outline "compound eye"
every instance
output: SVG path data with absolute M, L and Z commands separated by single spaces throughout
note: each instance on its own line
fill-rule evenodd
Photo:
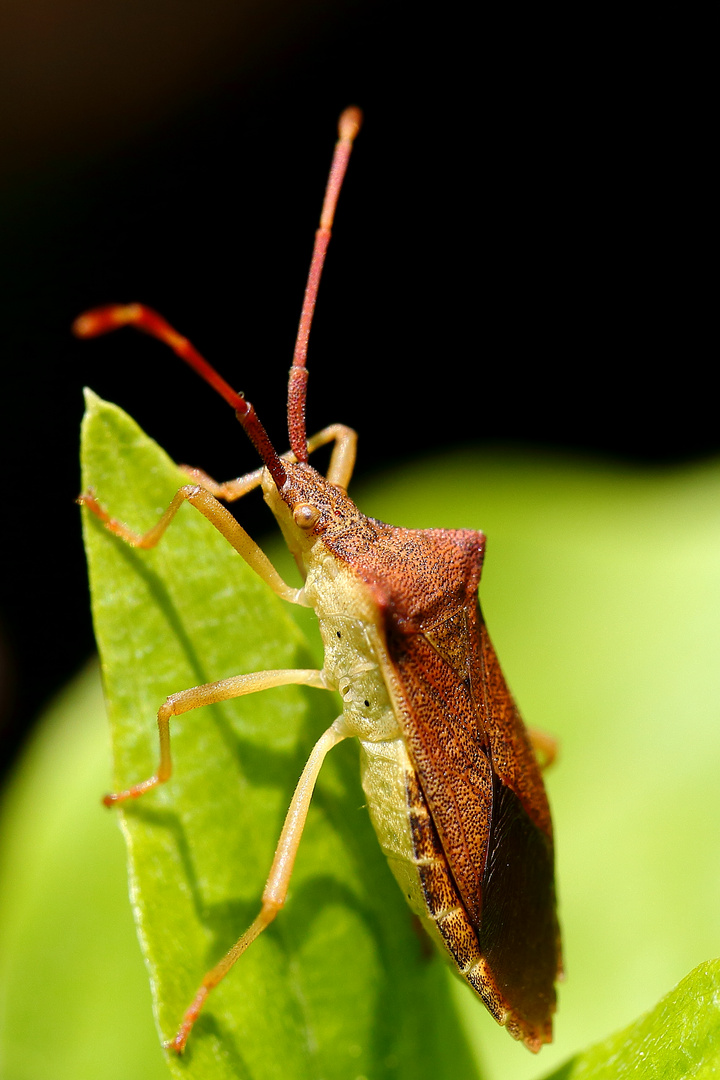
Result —
M 304 503 L 298 503 L 293 510 L 293 517 L 296 524 L 299 528 L 305 531 L 310 531 L 317 523 L 320 517 L 320 511 L 315 505 Z

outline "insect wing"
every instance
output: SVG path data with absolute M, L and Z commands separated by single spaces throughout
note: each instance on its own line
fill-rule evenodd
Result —
M 440 620 L 435 613 L 425 624 L 417 612 L 410 626 L 402 616 L 403 605 L 396 602 L 386 605 L 386 634 L 399 715 L 418 779 L 459 896 L 477 937 L 480 965 L 475 975 L 465 974 L 497 1017 L 505 1010 L 509 1028 L 535 1050 L 551 1038 L 551 1025 L 555 1004 L 554 984 L 559 968 L 559 935 L 555 909 L 552 826 L 545 791 L 532 747 L 500 668 L 476 599 L 481 555 L 467 551 L 477 567 L 465 574 L 466 592 L 464 604 Z

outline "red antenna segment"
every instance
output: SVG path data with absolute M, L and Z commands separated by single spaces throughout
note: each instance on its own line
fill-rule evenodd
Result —
M 306 361 L 309 337 L 317 296 L 320 279 L 330 238 L 337 203 L 353 144 L 362 122 L 362 112 L 358 107 L 350 106 L 341 114 L 338 124 L 339 138 L 335 148 L 325 193 L 319 227 L 316 232 L 314 246 L 301 314 L 288 387 L 288 430 L 290 446 L 298 461 L 307 462 L 308 456 L 305 417 L 307 377 Z
M 130 325 L 160 340 L 166 344 L 221 395 L 235 411 L 236 416 L 271 474 L 279 490 L 286 483 L 287 475 L 283 465 L 252 405 L 226 382 L 184 336 L 180 335 L 166 320 L 151 308 L 136 303 L 128 305 L 110 305 L 93 309 L 79 316 L 74 322 L 72 328 L 74 333 L 81 338 L 94 337 L 126 325 Z
M 97 336 L 126 325 L 130 325 L 164 342 L 222 396 L 235 411 L 236 416 L 271 474 L 278 489 L 282 488 L 287 479 L 287 473 L 252 405 L 241 392 L 235 391 L 201 355 L 186 337 L 181 335 L 151 308 L 136 303 L 127 305 L 108 305 L 90 310 L 78 317 L 73 324 L 73 333 L 82 338 Z M 317 231 L 301 315 L 288 389 L 288 430 L 291 448 L 298 461 L 308 462 L 305 416 L 307 373 L 306 366 L 307 347 L 320 278 L 330 237 L 336 207 L 354 139 L 361 125 L 362 115 L 358 108 L 350 107 L 341 114 L 338 125 L 339 139 L 336 144 L 326 189 L 319 227 Z

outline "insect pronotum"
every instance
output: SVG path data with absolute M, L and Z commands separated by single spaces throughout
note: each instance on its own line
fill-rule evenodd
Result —
M 360 740 L 363 787 L 380 844 L 409 903 L 459 975 L 478 994 L 496 1020 L 534 1052 L 551 1040 L 556 981 L 561 965 L 553 870 L 553 839 L 549 807 L 533 747 L 502 674 L 476 598 L 486 544 L 483 533 L 470 530 L 406 530 L 364 516 L 346 494 L 355 461 L 356 434 L 338 423 L 307 439 L 305 425 L 307 344 L 320 278 L 342 180 L 361 118 L 358 108 L 343 112 L 308 277 L 289 382 L 287 411 L 290 451 L 279 456 L 251 405 L 155 312 L 139 304 L 95 308 L 76 319 L 74 331 L 88 338 L 128 324 L 165 342 L 228 401 L 262 460 L 264 466 L 228 483 L 217 483 L 199 470 L 189 470 L 194 481 L 182 487 L 156 525 L 142 536 L 111 517 L 89 490 L 79 499 L 113 533 L 137 548 L 156 546 L 183 501 L 197 507 L 281 599 L 315 608 L 325 648 L 321 670 L 280 670 L 246 674 L 172 694 L 158 709 L 160 760 L 156 774 L 104 798 L 107 806 L 138 798 L 171 776 L 170 719 L 195 708 L 276 686 L 296 684 L 341 692 L 342 712 L 313 747 L 290 804 L 257 917 L 217 965 L 205 975 L 168 1047 L 181 1053 L 208 995 L 283 906 L 316 778 L 328 750 L 351 735 Z M 232 502 L 259 485 L 305 578 L 302 588 L 291 588 L 219 499 Z M 310 452 L 332 443 L 331 461 L 325 478 L 307 463 Z

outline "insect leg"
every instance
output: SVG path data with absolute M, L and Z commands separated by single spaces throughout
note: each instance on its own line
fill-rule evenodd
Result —
M 186 465 L 179 466 L 194 483 L 202 487 L 217 498 L 226 501 L 234 501 L 260 485 L 264 468 L 263 466 L 243 476 L 224 482 L 217 482 L 211 477 L 204 470 Z
M 331 482 L 347 490 L 355 463 L 357 439 L 355 431 L 345 425 L 334 424 L 327 427 L 308 440 L 308 454 L 330 442 L 334 442 L 327 478 Z M 241 477 L 224 482 L 216 481 L 201 469 L 182 465 L 181 467 L 193 481 L 218 498 L 229 502 L 238 499 L 260 484 L 263 471 L 261 467 Z M 282 460 L 295 461 L 295 455 L 290 451 L 281 455 Z
M 285 685 L 302 685 L 323 689 L 329 689 L 322 671 L 311 669 L 285 669 L 250 673 L 195 687 L 170 695 L 159 709 L 157 718 L 160 749 L 160 762 L 157 772 L 152 776 L 122 791 L 106 795 L 103 800 L 106 806 L 136 798 L 169 779 L 172 771 L 169 722 L 171 718 L 202 706 L 228 700 L 269 688 Z
M 164 1046 L 179 1053 L 183 1051 L 186 1041 L 210 991 L 218 984 L 246 949 L 273 920 L 284 904 L 299 844 L 316 780 L 327 752 L 347 736 L 340 717 L 328 728 L 315 745 L 304 768 L 289 807 L 262 898 L 262 905 L 258 916 L 218 964 L 205 975 L 195 997 L 185 1014 L 177 1034 Z
M 538 729 L 533 728 L 528 730 L 528 734 L 534 751 L 539 763 L 541 770 L 550 767 L 555 761 L 558 751 L 558 744 L 556 739 L 547 733 Z
M 330 442 L 334 442 L 330 463 L 327 473 L 327 480 L 331 483 L 335 484 L 346 490 L 349 484 L 355 464 L 357 440 L 357 436 L 354 430 L 344 425 L 334 424 L 327 427 L 308 440 L 308 454 Z
M 281 598 L 293 603 L 302 603 L 300 596 L 301 590 L 287 585 L 263 551 L 221 503 L 209 492 L 197 485 L 186 485 L 178 491 L 167 509 L 156 524 L 144 534 L 137 533 L 124 524 L 112 518 L 97 500 L 92 490 L 82 494 L 77 501 L 84 505 L 100 519 L 108 530 L 132 546 L 146 549 L 155 547 L 184 501 L 188 501 L 210 521 L 252 568 L 273 590 Z

